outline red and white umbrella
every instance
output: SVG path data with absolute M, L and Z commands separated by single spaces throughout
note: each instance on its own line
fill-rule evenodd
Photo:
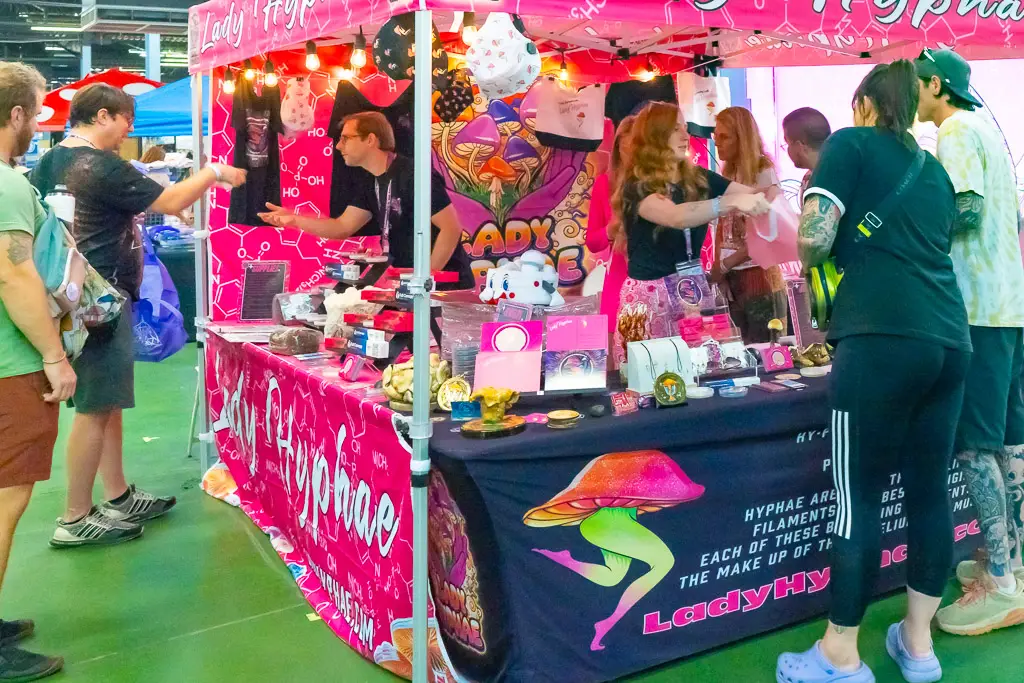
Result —
M 162 86 L 163 84 L 115 68 L 100 73 L 92 74 L 77 82 L 52 91 L 45 96 L 43 106 L 38 116 L 39 130 L 47 132 L 64 132 L 68 120 L 71 100 L 80 89 L 92 83 L 102 83 L 121 88 L 130 95 L 137 96 Z

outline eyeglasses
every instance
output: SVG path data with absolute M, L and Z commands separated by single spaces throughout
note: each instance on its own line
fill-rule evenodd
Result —
M 356 139 L 365 140 L 367 136 L 365 135 L 348 135 L 342 134 L 339 139 L 341 143 L 346 143 L 352 140 Z

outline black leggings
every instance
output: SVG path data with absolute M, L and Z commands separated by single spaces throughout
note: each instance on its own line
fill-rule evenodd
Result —
M 832 472 L 839 497 L 834 527 L 831 576 L 832 598 L 831 621 L 838 626 L 855 627 L 861 623 L 881 569 L 881 497 L 884 491 L 895 488 L 889 476 L 898 469 L 902 472 L 903 502 L 908 525 L 908 587 L 929 596 L 941 598 L 953 560 L 952 511 L 947 482 L 970 354 L 911 338 L 877 335 L 866 335 L 844 338 L 838 345 L 831 375 L 832 434 L 833 444 Z

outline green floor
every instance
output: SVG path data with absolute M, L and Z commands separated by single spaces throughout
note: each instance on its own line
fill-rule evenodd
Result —
M 65 656 L 68 671 L 53 680 L 105 683 L 202 683 L 336 681 L 347 683 L 398 681 L 349 650 L 322 622 L 307 619 L 311 611 L 268 542 L 241 512 L 206 496 L 198 489 L 198 462 L 183 458 L 194 386 L 194 350 L 190 348 L 160 366 L 139 365 L 137 383 L 139 408 L 126 416 L 125 438 L 129 475 L 150 490 L 179 495 L 179 508 L 167 519 L 151 525 L 141 541 L 111 549 L 58 552 L 46 546 L 52 524 L 62 507 L 63 445 L 59 445 L 53 479 L 39 487 L 19 531 L 1 604 L 3 617 L 34 617 L 40 630 L 30 647 Z M 805 648 L 821 633 L 821 622 L 793 628 L 636 677 L 637 682 L 697 681 L 771 683 L 778 651 Z M 1024 679 L 1024 630 L 1019 629 L 972 640 L 939 636 L 937 644 L 947 673 L 946 682 L 1021 683 Z M 898 617 L 903 599 L 893 597 L 872 608 L 864 627 L 865 657 L 882 683 L 901 680 L 880 647 L 885 627 Z

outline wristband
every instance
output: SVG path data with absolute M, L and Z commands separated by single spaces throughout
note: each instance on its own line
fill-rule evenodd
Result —
M 66 352 L 58 359 L 53 361 L 49 361 L 43 360 L 44 365 L 54 365 L 59 364 L 65 361 L 68 357 Z
M 217 182 L 221 182 L 223 179 L 223 174 L 216 165 L 209 165 L 206 167 L 214 172 Z
M 720 198 L 716 197 L 711 200 L 712 204 L 712 208 L 713 214 L 717 217 L 721 216 L 720 202 Z

